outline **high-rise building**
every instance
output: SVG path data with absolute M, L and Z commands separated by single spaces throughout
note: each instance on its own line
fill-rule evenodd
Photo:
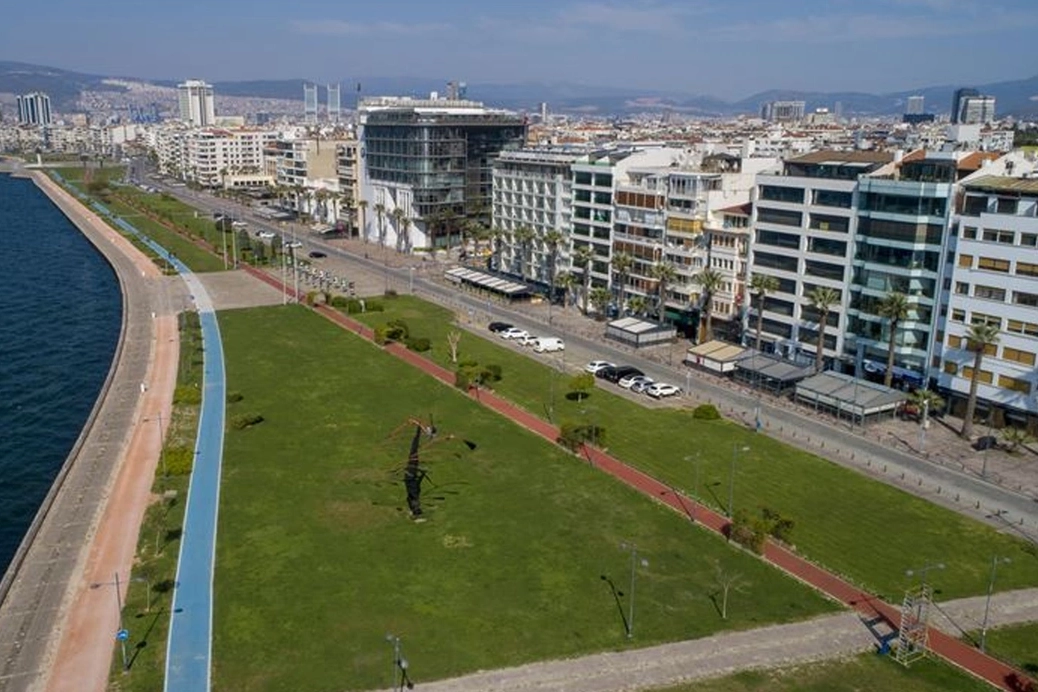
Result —
M 339 84 L 329 84 L 327 87 L 327 112 L 328 120 L 333 123 L 338 123 L 341 118 L 341 90 Z
M 954 91 L 950 117 L 951 124 L 957 124 L 961 122 L 959 119 L 963 104 L 966 98 L 979 96 L 979 92 L 975 89 L 971 88 L 961 88 Z
M 905 114 L 914 115 L 918 115 L 924 113 L 924 109 L 925 97 L 920 95 L 912 96 L 907 98 L 906 105 Z
M 966 97 L 960 100 L 956 123 L 968 125 L 974 124 L 989 124 L 995 120 L 995 97 L 979 95 Z
M 398 208 L 397 191 L 405 191 L 413 200 L 413 208 L 407 209 L 410 220 L 423 222 L 425 238 L 418 240 L 432 247 L 448 246 L 448 233 L 457 233 L 466 219 L 489 224 L 492 181 L 491 167 L 499 152 L 521 148 L 526 139 L 526 121 L 515 112 L 486 108 L 479 101 L 377 97 L 362 100 L 360 107 L 364 199 L 388 209 Z
M 313 124 L 317 122 L 318 103 L 318 88 L 316 84 L 312 84 L 304 83 L 303 87 L 304 95 L 304 113 L 305 121 L 309 124 Z
M 772 101 L 762 104 L 761 109 L 761 118 L 766 121 L 771 122 L 797 122 L 804 119 L 806 104 L 804 101 Z
M 178 85 L 178 91 L 180 119 L 185 122 L 197 127 L 206 127 L 215 124 L 214 90 L 212 86 L 201 80 L 188 80 Z
M 50 125 L 52 121 L 50 99 L 48 95 L 40 92 L 35 92 L 24 95 L 16 96 L 16 102 L 18 114 L 18 123 L 22 125 Z

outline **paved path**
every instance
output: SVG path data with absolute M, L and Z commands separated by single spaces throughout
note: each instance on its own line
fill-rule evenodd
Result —
M 147 488 L 130 488 L 138 474 L 149 481 L 158 458 L 159 440 L 153 424 L 142 419 L 169 408 L 169 359 L 175 372 L 177 342 L 158 341 L 176 333 L 169 323 L 170 292 L 176 290 L 131 244 L 41 173 L 33 175 L 35 182 L 105 256 L 118 276 L 123 295 L 123 327 L 112 368 L 81 435 L 55 481 L 0 587 L 0 691 L 9 692 L 43 689 L 50 678 L 58 680 L 67 655 L 85 663 L 79 668 L 76 689 L 103 690 L 106 684 L 115 633 L 119 625 L 114 586 L 90 591 L 92 581 L 112 581 L 114 573 L 128 575 L 134 552 L 137 526 L 134 522 L 147 500 Z M 87 604 L 94 617 L 85 629 L 65 614 L 79 612 L 84 603 L 95 599 L 104 607 Z M 148 396 L 143 396 L 141 382 L 148 382 Z M 121 515 L 121 521 L 112 521 L 113 513 Z

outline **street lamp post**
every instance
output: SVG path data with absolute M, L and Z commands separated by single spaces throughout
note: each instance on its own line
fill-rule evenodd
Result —
M 413 295 L 414 293 L 414 277 L 415 267 L 412 265 L 408 267 L 409 271 L 409 293 Z
M 744 446 L 740 448 L 737 443 L 733 443 L 733 449 L 730 472 L 729 492 L 727 514 L 729 518 L 733 518 L 734 484 L 734 478 L 737 453 L 750 451 L 750 447 Z
M 644 567 L 648 567 L 648 561 L 644 559 L 639 560 L 637 553 L 636 544 L 623 542 L 620 547 L 625 550 L 630 550 L 631 566 L 629 600 L 629 612 L 627 622 L 626 635 L 629 640 L 633 637 L 634 605 L 635 601 L 635 589 L 636 569 L 639 563 Z
M 413 685 L 408 678 L 407 671 L 409 664 L 407 660 L 401 656 L 401 641 L 399 637 L 393 634 L 387 634 L 385 638 L 393 647 L 393 684 L 392 688 L 393 692 L 402 692 L 403 688 L 412 689 Z
M 699 497 L 699 469 L 700 453 L 698 452 L 693 455 L 684 456 L 685 461 L 692 461 L 694 474 L 693 496 L 694 500 L 691 511 L 691 520 L 695 522 L 695 507 Z
M 980 648 L 981 652 L 986 652 L 986 638 L 988 626 L 990 607 L 998 564 L 1008 564 L 1012 560 L 1008 557 L 992 556 L 992 562 L 988 588 L 986 598 L 984 615 L 981 633 Z

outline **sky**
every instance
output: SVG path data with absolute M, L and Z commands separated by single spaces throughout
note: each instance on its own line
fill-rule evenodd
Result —
M 297 79 L 347 83 L 369 77 L 411 77 L 498 84 L 532 82 L 641 87 L 736 100 L 766 89 L 887 92 L 948 84 L 974 85 L 1038 75 L 1034 38 L 1038 29 L 1038 0 L 593 0 L 293 0 L 274 2 L 263 0 L 49 0 L 45 2 L 21 2 L 0 21 L 0 58 L 93 73 L 143 78 L 226 80 Z

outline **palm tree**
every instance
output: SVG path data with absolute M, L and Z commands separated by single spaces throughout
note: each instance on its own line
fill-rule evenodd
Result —
M 544 234 L 543 240 L 549 251 L 548 264 L 550 291 L 550 300 L 554 302 L 556 291 L 557 265 L 559 247 L 565 239 L 563 234 L 557 230 L 553 229 Z
M 493 269 L 497 271 L 501 271 L 501 254 L 504 247 L 504 241 L 507 233 L 499 227 L 494 227 L 490 232 L 492 245 Z
M 378 224 L 378 243 L 385 246 L 385 216 L 387 211 L 385 205 L 381 203 L 376 203 L 373 208 L 377 216 Z
M 705 317 L 701 334 L 700 343 L 704 343 L 712 339 L 712 299 L 723 283 L 723 276 L 712 268 L 708 267 L 693 277 L 692 281 L 702 288 L 701 309 Z
M 677 272 L 673 264 L 663 261 L 652 266 L 650 274 L 658 281 L 657 292 L 658 316 L 659 325 L 663 325 L 665 320 L 665 310 L 666 290 L 668 285 L 675 280 L 677 276 Z
M 368 201 L 364 199 L 361 199 L 356 202 L 356 207 L 359 212 L 359 222 L 358 231 L 362 236 L 365 244 L 369 241 L 366 232 L 366 211 L 369 205 Z
M 825 329 L 832 306 L 838 303 L 840 299 L 840 295 L 838 291 L 832 288 L 823 286 L 816 286 L 807 296 L 811 306 L 819 312 L 819 323 L 815 359 L 815 373 L 820 372 L 823 366 L 825 334 Z
M 754 274 L 751 279 L 750 284 L 750 290 L 757 298 L 756 343 L 756 349 L 759 353 L 761 349 L 761 344 L 763 321 L 764 301 L 767 294 L 777 291 L 779 287 L 779 282 L 777 278 L 773 276 L 762 274 Z
M 565 311 L 568 305 L 568 299 L 573 290 L 578 284 L 578 278 L 571 272 L 566 271 L 559 273 L 556 279 L 557 285 L 562 291 L 562 307 Z
M 397 207 L 389 214 L 397 228 L 396 251 L 401 252 L 405 247 L 405 239 L 407 232 L 407 213 L 401 208 Z
M 943 398 L 935 392 L 928 389 L 917 389 L 909 395 L 909 400 L 918 410 L 922 411 L 922 416 L 920 420 L 924 428 L 929 428 L 929 413 L 943 408 L 944 404 Z
M 571 259 L 572 265 L 582 270 L 582 309 L 584 316 L 588 315 L 590 289 L 591 277 L 591 263 L 593 258 L 593 254 L 588 246 L 582 246 L 575 250 Z
M 606 289 L 601 287 L 596 287 L 590 291 L 590 300 L 595 307 L 600 316 L 604 316 L 610 300 L 611 296 L 610 292 Z
M 964 439 L 970 439 L 972 433 L 981 368 L 983 360 L 988 348 L 998 343 L 999 339 L 999 325 L 982 322 L 972 325 L 969 329 L 966 336 L 968 349 L 974 353 L 974 361 L 970 379 L 970 389 L 961 434 Z
M 619 293 L 618 296 L 618 310 L 622 313 L 624 308 L 625 300 L 625 284 L 633 265 L 634 259 L 631 255 L 621 252 L 613 256 L 611 262 L 612 271 L 616 274 Z
M 520 271 L 524 283 L 527 279 L 527 271 L 530 258 L 530 248 L 532 241 L 536 234 L 534 230 L 527 226 L 521 226 L 513 232 L 513 242 L 518 246 L 520 254 Z
M 638 295 L 634 295 L 628 301 L 628 308 L 631 313 L 636 316 L 641 316 L 648 312 L 649 308 L 649 301 L 646 296 Z
M 878 314 L 888 320 L 889 329 L 888 344 L 888 355 L 884 385 L 890 388 L 892 384 L 896 338 L 900 323 L 907 318 L 909 310 L 908 297 L 897 290 L 888 294 L 883 298 L 878 307 Z

